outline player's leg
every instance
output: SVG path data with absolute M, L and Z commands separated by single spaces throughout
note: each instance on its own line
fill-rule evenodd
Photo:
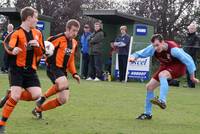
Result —
M 41 98 L 42 92 L 40 87 L 31 87 L 27 88 L 26 92 L 23 93 L 29 92 L 30 96 L 27 94 L 29 96 L 25 96 L 28 98 L 29 97 L 32 97 L 29 99 L 34 100 L 35 100 L 39 98 L 40 96 Z M 35 114 L 36 117 L 40 119 L 41 117 L 42 119 L 42 113 L 41 112 L 37 113 L 32 112 L 34 113 L 32 114 Z M 22 96 L 21 97 L 22 99 Z
M 32 98 L 32 100 L 35 100 L 39 98 L 42 94 L 41 88 L 39 87 L 30 87 L 26 89 L 28 90 L 27 91 L 31 94 Z
M 159 73 L 160 87 L 160 94 L 159 99 L 165 102 L 166 102 L 166 98 L 168 93 L 169 87 L 167 79 L 171 79 L 172 77 L 169 71 L 165 70 Z
M 55 95 L 57 93 L 61 91 L 59 90 L 57 85 L 60 83 L 55 84 L 57 83 L 55 82 L 57 78 L 64 76 L 65 76 L 65 73 L 61 70 L 53 66 L 48 66 L 47 69 L 47 75 L 53 84 L 44 94 L 45 95 L 43 95 L 38 99 L 36 103 L 39 108 L 45 101 L 45 100 L 51 96 Z M 67 74 L 66 75 L 67 77 Z
M 159 76 L 160 86 L 160 94 L 159 98 L 155 98 L 151 100 L 152 103 L 159 106 L 161 109 L 165 109 L 166 107 L 166 98 L 168 93 L 169 87 L 167 79 L 171 79 L 172 77 L 169 71 L 168 70 L 164 70 L 160 72 L 158 76 Z
M 11 94 L 7 101 L 6 101 L 5 105 L 2 110 L 2 117 L 0 121 L 0 129 L 4 129 L 4 125 L 5 126 L 7 121 L 11 114 L 17 104 L 17 103 L 20 99 L 21 94 L 23 90 L 21 87 L 17 86 L 12 86 L 11 89 Z
M 9 80 L 11 88 L 11 93 L 4 106 L 2 110 L 2 117 L 0 121 L 0 131 L 4 129 L 6 124 L 7 119 L 9 118 L 12 112 L 17 104 L 17 103 L 20 99 L 21 94 L 23 90 L 22 88 L 23 84 L 23 72 L 21 68 L 20 68 L 14 67 L 16 68 L 10 68 L 9 73 Z
M 67 78 L 64 76 L 57 78 L 55 82 L 58 88 L 59 92 L 56 94 L 58 94 L 58 98 L 53 99 L 47 102 L 42 105 L 41 105 L 40 109 L 43 111 L 44 111 L 54 108 L 63 104 L 66 102 L 66 97 L 68 96 L 69 92 L 69 86 Z
M 36 116 L 38 118 L 37 114 L 38 115 L 41 115 L 39 114 L 43 111 L 46 111 L 57 107 L 62 105 L 62 104 L 66 103 L 66 102 L 69 97 L 69 86 L 68 81 L 66 77 L 67 76 L 63 76 L 58 78 L 57 78 L 55 82 L 59 91 L 57 94 L 58 94 L 58 97 L 56 98 L 50 99 L 52 100 L 47 101 L 40 106 L 35 108 L 32 112 L 34 116 Z
M 0 108 L 2 108 L 5 104 L 10 95 L 11 89 L 7 89 L 9 90 L 6 90 L 6 92 L 5 96 L 1 98 L 0 103 Z
M 137 117 L 136 119 L 144 120 L 149 119 L 153 118 L 152 117 L 152 105 L 150 101 L 150 100 L 154 98 L 154 89 L 156 89 L 159 85 L 160 84 L 156 79 L 152 78 L 148 83 L 146 86 L 147 91 L 146 96 L 145 104 L 144 113 Z

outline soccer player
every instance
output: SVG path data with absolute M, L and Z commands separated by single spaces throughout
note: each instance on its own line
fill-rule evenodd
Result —
M 161 34 L 156 34 L 152 36 L 151 41 L 152 44 L 145 48 L 132 54 L 130 58 L 129 57 L 129 62 L 133 62 L 137 60 L 137 58 L 143 58 L 151 56 L 155 56 L 156 60 L 157 58 L 160 63 L 160 66 L 156 73 L 155 72 L 153 76 L 149 82 L 146 86 L 147 90 L 146 99 L 145 112 L 136 118 L 136 119 L 143 120 L 148 120 L 152 118 L 152 104 L 158 105 L 161 109 L 165 109 L 166 107 L 166 99 L 168 92 L 169 87 L 168 84 L 167 79 L 172 79 L 180 77 L 184 75 L 185 73 L 185 68 L 186 66 L 190 74 L 190 78 L 193 82 L 198 83 L 199 81 L 200 80 L 196 79 L 194 73 L 196 69 L 195 65 L 191 57 L 180 48 L 179 47 L 174 41 L 165 41 Z M 154 97 L 154 89 L 158 87 L 159 85 L 160 87 L 160 96 L 158 97 Z
M 77 42 L 74 38 L 77 36 L 80 26 L 79 22 L 74 19 L 70 19 L 66 24 L 66 31 L 55 36 L 49 37 L 48 41 L 52 42 L 55 47 L 55 49 L 54 54 L 50 57 L 47 58 L 47 74 L 53 84 L 44 94 L 44 95 L 37 100 L 37 106 L 32 112 L 35 117 L 39 119 L 43 118 L 42 117 L 42 112 L 45 111 L 55 108 L 64 104 L 68 101 L 70 92 L 69 89 L 69 84 L 67 76 L 67 72 L 68 70 L 77 81 L 78 83 L 80 82 L 80 78 L 76 71 L 74 58 L 76 49 L 77 47 Z M 58 98 L 54 98 L 45 102 L 45 100 L 56 93 Z
M 36 10 L 31 7 L 26 7 L 21 10 L 20 14 L 22 22 L 19 28 L 11 34 L 10 34 L 8 43 L 5 44 L 6 50 L 10 52 L 8 52 L 9 68 L 9 77 L 11 89 L 11 94 L 5 104 L 2 110 L 2 117 L 0 121 L 0 133 L 4 133 L 5 132 L 5 128 L 6 122 L 10 116 L 20 98 L 24 96 L 25 98 L 28 97 L 32 99 L 37 99 L 41 96 L 41 92 L 40 83 L 36 72 L 38 60 L 42 57 L 44 48 L 43 39 L 42 33 L 38 30 L 34 28 L 36 26 L 38 19 L 37 20 L 38 14 L 37 10 Z M 23 90 L 23 88 L 25 89 L 27 90 Z

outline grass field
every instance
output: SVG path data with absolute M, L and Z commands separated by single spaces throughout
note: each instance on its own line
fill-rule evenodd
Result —
M 141 121 L 135 120 L 136 116 L 143 112 L 145 93 L 145 84 L 141 83 L 126 83 L 110 82 L 94 82 L 82 81 L 80 85 L 76 84 L 76 81 L 70 80 L 71 97 L 69 103 L 56 109 L 49 111 L 43 113 L 44 120 L 37 120 L 32 117 L 31 112 L 34 106 L 34 102 L 26 102 L 20 101 L 8 122 L 7 127 L 7 133 L 10 134 L 184 134 L 200 134 L 200 87 L 191 90 L 184 88 L 171 88 L 169 93 L 167 106 L 168 106 L 166 110 L 162 110 L 157 107 L 153 107 L 153 119 L 150 121 Z M 44 71 L 40 71 L 39 74 L 43 91 L 45 91 L 51 84 L 46 76 Z M 1 90 L 0 95 L 2 96 L 8 87 L 7 75 L 0 75 L 0 88 Z M 157 95 L 158 91 L 156 91 Z

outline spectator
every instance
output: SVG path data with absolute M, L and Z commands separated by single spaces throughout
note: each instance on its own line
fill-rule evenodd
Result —
M 85 24 L 84 27 L 84 32 L 81 37 L 80 44 L 81 42 L 81 46 L 82 60 L 82 65 L 83 65 L 82 67 L 83 79 L 86 79 L 88 75 L 88 71 L 89 59 L 89 44 L 88 40 L 91 34 L 90 30 L 90 26 L 87 24 Z
M 8 73 L 8 65 L 9 67 L 8 63 L 8 59 L 7 61 L 8 57 L 6 52 L 4 49 L 3 60 L 3 68 L 2 66 L 1 71 L 4 73 Z M 8 24 L 7 29 L 7 31 L 3 33 L 2 38 L 2 40 L 6 40 L 4 39 L 6 38 L 8 34 L 13 32 L 14 26 L 12 24 Z
M 102 24 L 100 22 L 96 22 L 94 25 L 94 29 L 95 29 L 94 33 L 90 36 L 89 40 L 90 48 L 90 55 L 89 72 L 89 77 L 85 80 L 89 80 L 100 81 L 102 78 L 102 54 L 103 40 L 105 35 L 102 29 Z
M 130 36 L 127 33 L 127 26 L 121 26 L 120 28 L 121 34 L 122 35 L 120 35 L 115 39 L 114 46 L 116 46 L 118 49 L 118 55 L 119 71 L 119 76 L 120 76 L 119 78 L 120 82 L 124 81 L 125 79 L 127 64 L 129 49 L 130 40 Z
M 187 35 L 186 40 L 184 46 L 185 44 L 185 50 L 193 59 L 196 65 L 197 61 L 197 51 L 200 49 L 196 49 L 200 47 L 200 44 L 199 39 L 196 33 L 197 28 L 196 25 L 197 24 L 192 23 L 187 27 L 188 29 L 188 37 Z M 187 70 L 187 86 L 184 86 L 190 88 L 195 88 L 195 83 L 194 83 L 190 80 L 190 76 Z

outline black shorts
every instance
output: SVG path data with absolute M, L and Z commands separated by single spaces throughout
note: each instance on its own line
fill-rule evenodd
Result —
M 13 67 L 10 67 L 9 70 L 9 78 L 10 86 L 19 86 L 26 89 L 26 88 L 33 87 L 40 87 L 40 82 L 36 72 L 37 71 L 33 69 L 30 67 L 26 68 L 20 67 L 16 67 L 17 66 Z
M 64 76 L 67 77 L 67 71 L 66 73 L 65 69 L 57 67 L 54 65 L 48 65 L 47 68 L 47 76 L 49 77 L 53 84 L 55 84 L 55 80 L 60 77 Z

